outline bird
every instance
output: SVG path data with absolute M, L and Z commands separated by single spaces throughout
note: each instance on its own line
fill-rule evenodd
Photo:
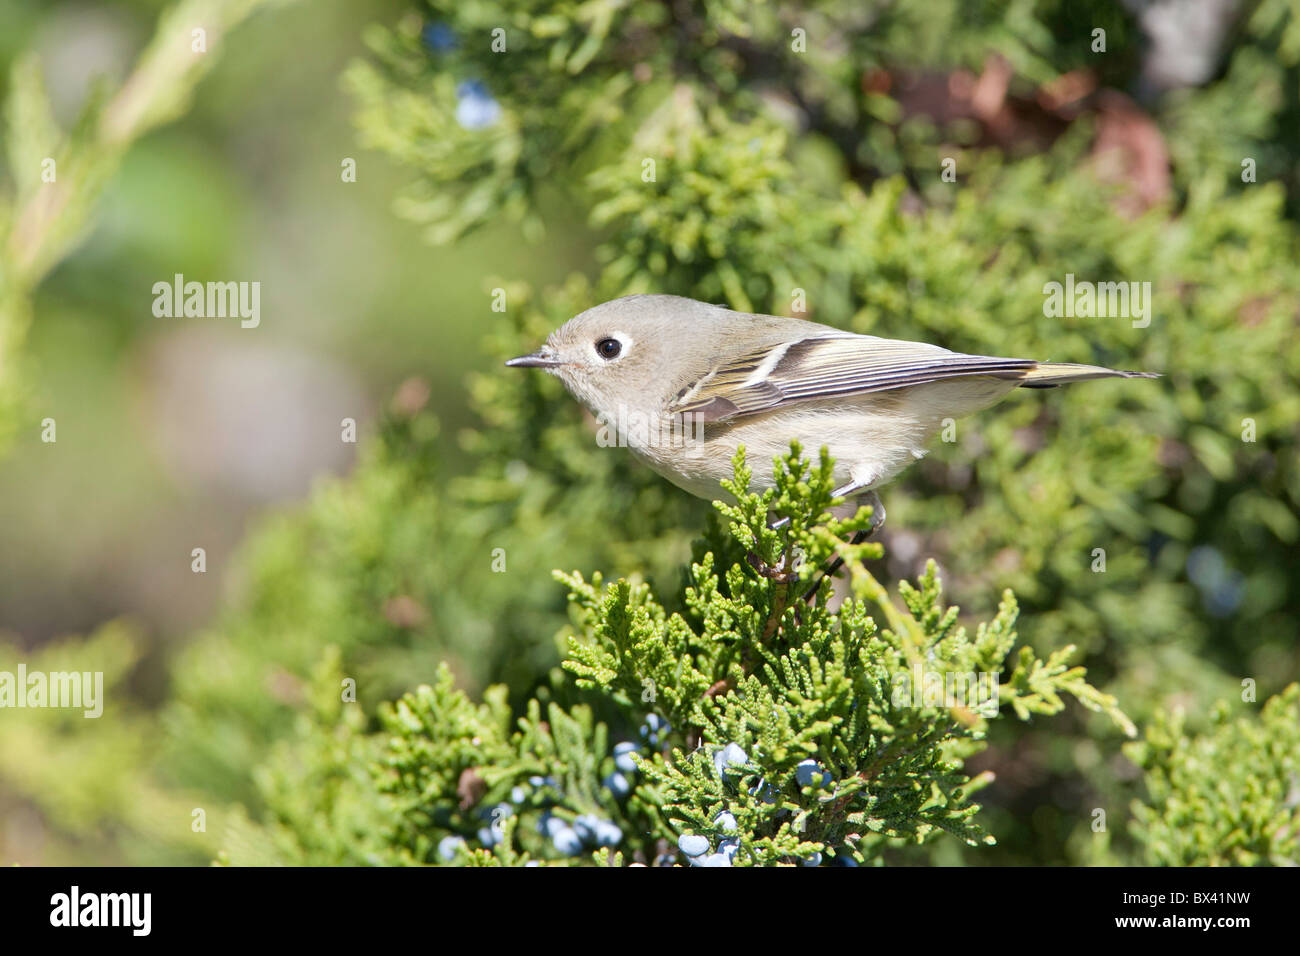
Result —
M 957 353 L 936 345 L 853 333 L 804 319 L 747 313 L 674 295 L 638 294 L 615 299 L 585 310 L 554 331 L 535 352 L 506 361 L 508 367 L 538 368 L 558 377 L 568 392 L 641 461 L 681 489 L 705 499 L 725 498 L 719 482 L 733 476 L 733 456 L 743 444 L 752 473 L 752 489 L 775 488 L 775 458 L 789 451 L 792 439 L 809 448 L 826 448 L 834 460 L 835 497 L 873 506 L 873 532 L 885 518 L 876 490 L 927 453 L 929 444 L 945 422 L 985 409 L 1018 388 L 1048 388 L 1072 382 L 1108 378 L 1158 378 L 1155 373 L 1115 370 L 1098 366 Z

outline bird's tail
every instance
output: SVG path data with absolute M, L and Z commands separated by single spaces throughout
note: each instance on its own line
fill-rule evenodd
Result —
M 1102 367 L 1070 363 L 1040 363 L 1024 373 L 1019 387 L 1036 388 L 1048 388 L 1071 382 L 1113 377 L 1158 379 L 1158 374 L 1154 373 L 1114 370 Z

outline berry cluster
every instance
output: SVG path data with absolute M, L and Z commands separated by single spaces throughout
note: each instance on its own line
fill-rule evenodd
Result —
M 730 811 L 722 810 L 713 819 L 712 834 L 688 833 L 680 836 L 676 845 L 692 866 L 709 867 L 728 867 L 732 865 L 741 845 L 736 817 Z M 737 774 L 748 764 L 749 756 L 739 744 L 731 742 L 711 753 L 712 764 L 721 778 Z M 834 790 L 834 777 L 815 760 L 807 758 L 795 767 L 795 780 L 799 787 L 830 791 Z M 764 804 L 771 806 L 779 801 L 779 789 L 761 778 L 748 791 Z M 830 857 L 830 865 L 854 867 L 858 865 L 846 848 Z M 798 861 L 803 866 L 821 866 L 826 859 L 821 852 L 814 852 Z M 789 811 L 779 810 L 777 816 L 783 816 Z
M 711 841 L 707 836 L 692 834 L 682 835 L 678 841 L 678 847 L 687 858 L 692 866 L 709 867 L 729 867 L 740 847 L 740 842 L 738 836 L 725 836 L 738 833 L 738 825 L 734 815 L 725 810 L 716 815 L 713 822 L 719 836 L 716 851 L 712 852 Z
M 476 832 L 477 843 L 484 849 L 492 849 L 504 838 L 502 821 L 525 808 L 541 808 L 542 812 L 535 826 L 536 832 L 546 837 L 555 851 L 564 857 L 574 857 L 598 848 L 615 848 L 623 842 L 624 831 L 613 821 L 588 812 L 572 816 L 555 810 L 566 805 L 564 790 L 556 777 L 535 775 L 528 778 L 525 784 L 512 787 L 509 803 L 503 802 L 482 808 L 477 815 L 484 823 Z M 626 799 L 632 791 L 639 769 L 637 755 L 643 751 L 643 745 L 633 741 L 624 741 L 615 745 L 612 751 L 615 769 L 604 777 L 601 785 L 619 801 Z M 651 712 L 640 729 L 640 736 L 652 747 L 658 747 L 671 728 L 667 721 Z M 471 849 L 464 836 L 453 835 L 442 838 L 437 847 L 438 859 L 448 863 L 454 862 L 461 851 Z

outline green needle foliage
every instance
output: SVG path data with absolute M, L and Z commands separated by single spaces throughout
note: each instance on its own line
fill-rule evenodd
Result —
M 1283 693 L 1267 701 L 1257 720 L 1232 718 L 1226 704 L 1214 708 L 1212 731 L 1195 737 L 1186 734 L 1183 714 L 1161 712 L 1146 729 L 1143 742 L 1127 745 L 1128 754 L 1146 773 L 1148 800 L 1136 802 L 1133 809 L 1140 837 L 1153 863 L 1164 865 L 1300 866 L 1300 685 L 1292 685 Z
M 979 824 L 973 794 L 993 782 L 993 774 L 968 775 L 963 762 L 985 748 L 988 724 L 1005 713 L 1025 720 L 1062 711 L 1066 694 L 1134 732 L 1113 699 L 1086 684 L 1083 669 L 1066 666 L 1074 647 L 1062 648 L 1044 660 L 1016 642 L 1016 601 L 1007 593 L 995 618 L 971 634 L 944 603 L 933 563 L 916 585 L 900 585 L 901 607 L 861 563 L 880 556 L 881 546 L 844 540 L 871 525 L 869 507 L 847 520 L 832 516 L 832 460 L 808 463 L 797 446 L 777 464 L 777 488 L 755 494 L 742 451 L 726 489 L 735 503 L 719 502 L 676 613 L 670 613 L 645 583 L 561 573 L 577 615 L 564 669 L 574 676 L 552 688 L 562 697 L 567 683 L 598 693 L 595 706 L 532 699 L 516 718 L 501 684 L 488 689 L 479 705 L 456 688 L 450 670 L 381 711 L 382 730 L 368 740 L 330 695 L 337 669 L 318 679 L 317 727 L 277 757 L 279 769 L 262 778 L 262 795 L 275 821 L 268 839 L 257 840 L 251 823 L 238 830 L 227 861 L 519 864 L 531 861 L 610 864 L 601 847 L 641 862 L 687 862 L 678 840 L 697 835 L 711 844 L 706 857 L 736 865 L 882 862 L 890 849 L 922 844 L 947 833 L 974 847 L 995 842 Z M 609 727 L 634 727 L 645 719 L 634 768 L 619 769 Z M 837 555 L 850 563 L 850 593 L 840 602 L 821 569 Z M 767 526 L 772 515 L 790 519 L 779 531 Z M 377 834 L 355 824 L 385 820 Z M 355 773 L 357 761 L 371 768 L 369 780 Z M 553 839 L 555 831 L 572 831 L 578 839 Z
M 802 460 L 797 445 L 777 469 L 777 488 L 760 495 L 749 492 L 750 472 L 738 455 L 735 480 L 725 485 L 737 504 L 717 503 L 727 532 L 714 525 L 702 560 L 692 565 L 684 615 L 669 615 L 646 588 L 623 580 L 604 588 L 577 575 L 564 576 L 581 611 L 582 635 L 571 638 L 567 669 L 578 675 L 578 685 L 602 688 L 630 707 L 649 696 L 687 745 L 667 747 L 642 764 L 653 799 L 674 833 L 721 835 L 717 815 L 729 812 L 737 823 L 738 864 L 794 863 L 824 851 L 859 862 L 878 861 L 886 849 L 951 833 L 972 845 L 992 841 L 973 820 L 978 808 L 968 798 L 990 780 L 973 781 L 962 772 L 962 759 L 984 748 L 987 702 L 975 701 L 975 674 L 991 677 L 995 698 L 1023 718 L 1062 710 L 1061 692 L 1072 694 L 1132 730 L 1112 700 L 1084 683 L 1082 670 L 1062 666 L 1074 648 L 1066 648 L 1046 664 L 1022 647 L 1013 669 L 1006 661 L 1016 642 L 1014 597 L 1007 592 L 997 616 L 971 636 L 957 622 L 957 609 L 943 606 L 933 563 L 916 587 L 900 586 L 905 608 L 899 608 L 860 562 L 881 555 L 878 544 L 845 544 L 844 537 L 870 526 L 870 508 L 845 521 L 831 516 L 831 461 L 824 455 L 815 467 Z M 922 671 L 950 687 L 949 677 L 961 675 L 973 698 L 928 700 L 919 708 L 907 688 Z M 821 578 L 823 566 L 838 555 L 852 567 L 852 594 L 832 611 L 830 585 L 821 582 L 809 602 L 802 599 Z M 811 759 L 824 779 L 802 786 L 796 768 Z M 768 529 L 768 514 L 791 519 L 779 532 Z M 720 555 L 733 555 L 733 561 L 719 568 Z

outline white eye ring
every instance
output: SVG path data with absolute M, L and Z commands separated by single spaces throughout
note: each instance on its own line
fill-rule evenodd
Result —
M 631 345 L 631 340 L 618 333 L 603 336 L 593 344 L 593 348 L 598 358 L 607 362 L 612 362 L 626 354 Z

